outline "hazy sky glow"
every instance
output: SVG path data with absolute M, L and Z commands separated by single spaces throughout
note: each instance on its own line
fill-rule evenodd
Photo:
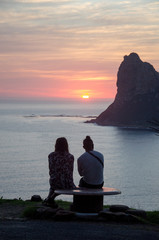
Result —
M 51 97 L 78 98 L 87 94 L 92 98 L 110 98 L 115 96 L 116 92 L 116 86 L 117 72 L 124 55 L 128 55 L 132 52 L 138 53 L 141 59 L 151 63 L 159 72 L 159 0 L 138 0 L 127 1 L 113 0 L 109 1 L 105 0 L 44 0 L 0 0 L 0 56 L 0 96 L 3 97 Z

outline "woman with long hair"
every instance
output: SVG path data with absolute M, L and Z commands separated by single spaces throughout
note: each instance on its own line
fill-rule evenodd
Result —
M 45 203 L 54 204 L 54 199 L 57 195 L 54 193 L 55 189 L 71 189 L 75 187 L 73 180 L 74 157 L 73 155 L 69 153 L 69 149 L 67 139 L 63 137 L 61 137 L 56 140 L 54 152 L 51 152 L 48 157 L 49 169 L 50 181 L 49 179 L 50 185 L 50 189 L 49 194 L 46 200 L 45 199 Z

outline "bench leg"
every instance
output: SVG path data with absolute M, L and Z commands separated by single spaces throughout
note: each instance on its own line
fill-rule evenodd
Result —
M 103 210 L 103 196 L 93 196 L 95 195 L 88 196 L 82 195 L 84 196 L 74 195 L 73 198 L 73 204 L 71 208 L 72 211 L 74 211 L 82 213 L 97 213 Z

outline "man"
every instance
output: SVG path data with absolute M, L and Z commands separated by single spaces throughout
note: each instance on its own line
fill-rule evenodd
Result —
M 94 145 L 92 140 L 89 135 L 84 139 L 83 144 L 83 148 L 85 149 L 85 153 L 84 153 L 79 157 L 77 161 L 78 167 L 78 171 L 80 175 L 82 177 L 79 183 L 80 188 L 81 187 L 92 188 L 102 188 L 102 187 L 104 183 L 103 179 L 104 159 L 103 155 L 99 152 L 92 150 L 94 149 Z

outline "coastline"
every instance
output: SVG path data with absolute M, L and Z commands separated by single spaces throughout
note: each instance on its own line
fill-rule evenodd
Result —
M 154 132 L 153 128 L 152 130 L 150 126 L 146 125 L 136 125 L 138 124 L 133 125 L 119 124 L 109 124 L 99 123 L 95 121 L 97 119 L 92 119 L 84 122 L 84 123 L 90 124 L 94 124 L 98 126 L 105 127 L 103 126 L 112 127 L 116 127 L 124 129 L 137 130 L 149 131 Z
M 128 217 L 128 214 L 122 214 L 122 210 L 127 206 L 123 205 L 113 205 L 109 207 L 119 208 L 117 214 L 110 216 L 110 212 L 107 216 L 107 213 L 109 206 L 104 206 L 103 210 L 98 214 L 91 214 L 83 213 L 75 214 L 75 213 L 70 210 L 71 202 L 60 200 L 55 200 L 58 206 L 56 209 L 51 209 L 51 207 L 47 207 L 43 206 L 42 201 L 36 201 L 17 199 L 4 199 L 0 198 L 0 221 L 9 220 L 22 220 L 41 219 L 46 220 L 50 219 L 55 220 L 67 220 L 65 221 L 72 220 L 85 220 L 101 222 L 105 222 L 109 223 L 110 222 L 126 224 L 146 224 L 154 226 L 159 228 L 159 211 L 153 211 L 135 210 L 140 212 L 132 218 L 131 214 L 134 214 L 135 209 L 130 209 L 130 217 Z M 58 217 L 52 218 L 51 214 L 55 215 L 57 213 Z M 41 215 L 34 214 L 38 210 Z M 58 214 L 61 213 L 61 215 Z

